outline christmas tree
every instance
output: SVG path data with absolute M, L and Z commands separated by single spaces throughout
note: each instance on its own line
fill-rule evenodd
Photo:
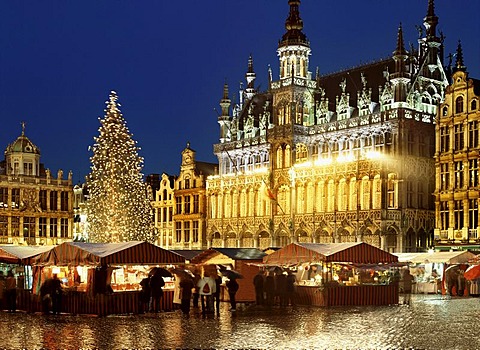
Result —
M 153 223 L 151 217 L 151 206 L 147 197 L 146 188 L 141 171 L 143 167 L 143 158 L 138 155 L 139 149 L 127 127 L 126 122 L 119 109 L 120 105 L 116 93 L 112 91 L 107 102 L 104 119 L 100 119 L 99 136 L 94 138 L 95 143 L 92 148 L 93 154 L 90 158 L 91 164 L 91 171 L 87 179 L 89 198 L 87 205 L 89 242 L 122 242 L 134 240 L 154 241 Z

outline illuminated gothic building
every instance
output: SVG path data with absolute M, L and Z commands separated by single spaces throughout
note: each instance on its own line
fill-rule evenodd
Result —
M 448 81 L 443 65 L 443 38 L 437 35 L 438 18 L 435 14 L 433 0 L 429 0 L 424 21 L 425 30 L 419 33 L 418 46 L 405 50 L 401 25 L 396 39 L 392 38 L 392 57 L 329 75 L 312 74 L 310 70 L 310 44 L 303 29 L 298 0 L 288 0 L 290 11 L 285 23 L 286 31 L 278 44 L 279 70 L 277 79 L 269 68 L 269 85 L 267 91 L 257 91 L 253 57 L 249 57 L 245 87 L 240 87 L 238 103 L 232 105 L 227 84 L 220 102 L 222 113 L 218 118 L 220 136 L 214 150 L 219 162 L 218 174 L 209 177 L 207 182 L 208 212 L 207 238 L 211 246 L 236 247 L 255 247 L 282 246 L 292 242 L 346 242 L 363 241 L 392 252 L 423 250 L 433 245 L 435 218 L 433 193 L 435 189 L 435 118 L 438 104 L 442 102 Z
M 435 200 L 437 220 L 435 230 L 436 249 L 463 249 L 480 249 L 478 200 L 480 196 L 479 181 L 479 153 L 480 149 L 479 138 L 480 116 L 480 80 L 470 79 L 464 65 L 461 45 L 459 44 L 456 57 L 456 63 L 452 77 L 452 83 L 446 90 L 444 102 L 440 105 L 436 130 L 437 137 L 435 158 L 436 162 L 436 179 Z
M 206 211 L 207 206 L 206 189 L 206 180 L 207 176 L 213 175 L 218 165 L 213 163 L 201 162 L 195 159 L 196 153 L 188 143 L 182 154 L 182 160 L 180 173 L 177 177 L 162 174 L 160 181 L 160 187 L 152 204 L 155 214 L 155 226 L 158 231 L 157 244 L 163 248 L 182 250 L 199 250 L 207 248 L 208 243 L 206 237 Z
M 22 134 L 12 143 L 8 145 L 5 151 L 5 159 L 0 164 L 0 244 L 23 244 L 33 245 L 58 244 L 72 239 L 73 214 L 72 199 L 73 195 L 72 182 L 72 173 L 70 172 L 67 179 L 63 179 L 63 172 L 59 169 L 56 179 L 40 161 L 40 150 L 25 134 L 25 128 L 23 124 Z

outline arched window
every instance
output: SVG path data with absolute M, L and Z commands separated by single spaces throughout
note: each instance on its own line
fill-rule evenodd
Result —
M 457 97 L 455 107 L 455 113 L 462 113 L 463 111 L 463 98 L 464 97 L 461 96 Z
M 476 110 L 477 108 L 477 102 L 476 100 L 472 100 L 471 103 L 471 110 Z
M 443 107 L 442 114 L 443 116 L 447 116 L 448 114 L 448 107 Z

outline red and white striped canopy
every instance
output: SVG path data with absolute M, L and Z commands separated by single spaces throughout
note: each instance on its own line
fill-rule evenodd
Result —
M 136 264 L 140 265 L 163 264 L 172 264 L 185 263 L 185 258 L 178 254 L 162 248 L 150 243 L 141 241 L 130 241 L 132 242 L 112 243 L 94 243 L 72 242 L 66 242 L 59 245 L 49 251 L 42 254 L 33 259 L 32 265 L 52 265 L 63 266 L 68 265 L 72 266 L 83 265 L 100 265 L 123 264 Z
M 0 245 L 0 262 L 6 263 L 17 264 L 30 265 L 32 258 L 45 252 L 53 248 L 55 246 L 30 246 L 8 245 Z
M 263 258 L 263 263 L 271 265 L 292 265 L 301 263 L 316 262 L 341 262 L 367 264 L 378 263 L 389 263 L 398 262 L 398 257 L 383 250 L 363 242 L 356 242 L 352 243 L 292 243 Z

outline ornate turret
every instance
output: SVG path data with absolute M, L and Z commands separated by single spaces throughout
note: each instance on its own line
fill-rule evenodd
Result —
M 230 112 L 231 100 L 230 101 L 229 96 L 228 83 L 224 83 L 223 96 L 219 104 L 221 107 L 222 114 L 218 118 L 218 122 L 220 126 L 220 142 L 222 143 L 229 139 Z
M 438 23 L 438 17 L 435 15 L 434 10 L 434 0 L 429 0 L 428 5 L 427 15 L 424 19 L 424 25 L 426 29 L 426 35 L 427 41 L 439 41 L 439 39 L 436 35 L 436 27 Z
M 290 11 L 285 23 L 285 27 L 287 31 L 282 37 L 279 43 L 277 53 L 280 58 L 280 79 L 296 77 L 307 78 L 309 74 L 308 69 L 308 57 L 311 51 L 309 42 L 306 36 L 302 31 L 303 27 L 303 22 L 299 14 L 299 10 L 300 0 L 289 0 Z

